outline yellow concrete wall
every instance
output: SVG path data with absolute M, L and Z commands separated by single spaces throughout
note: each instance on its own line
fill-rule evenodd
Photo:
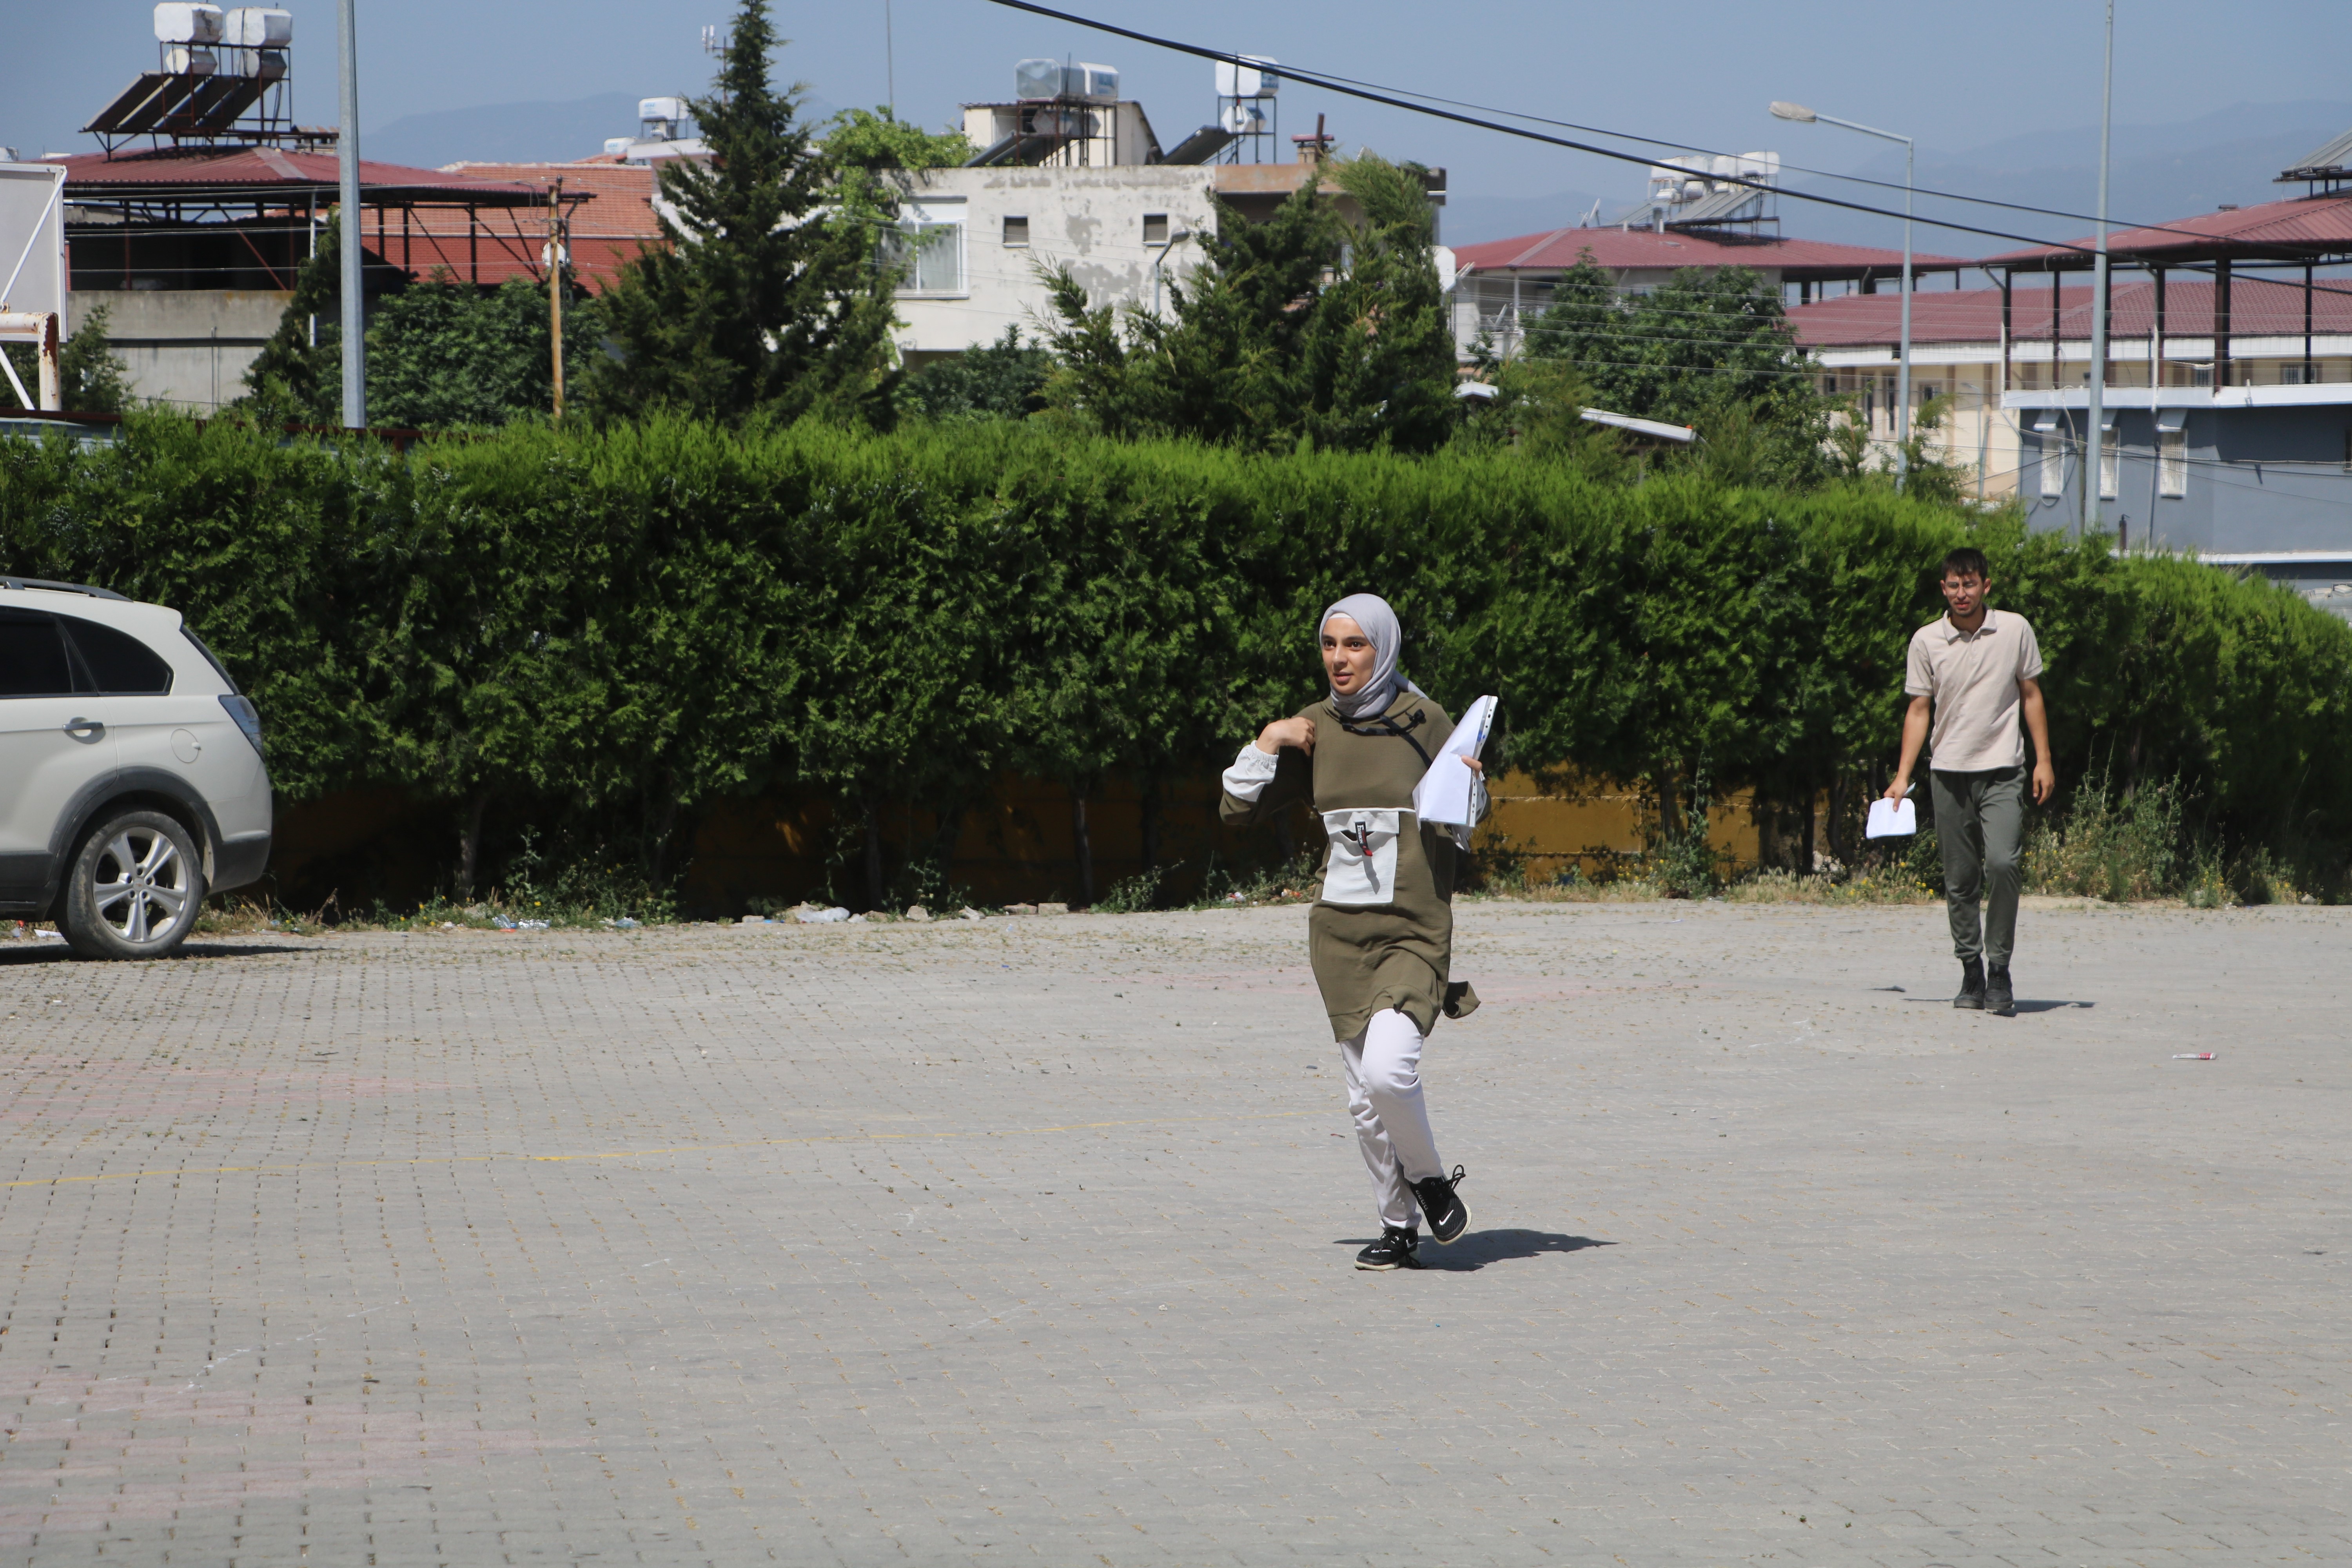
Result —
M 272 868 L 281 900 L 308 910 L 332 894 L 344 910 L 360 911 L 378 898 L 397 910 L 446 889 L 457 854 L 458 808 L 388 790 L 351 791 L 281 808 Z M 796 793 L 715 802 L 699 814 L 688 845 L 682 901 L 692 911 L 731 914 L 761 902 L 825 897 L 863 903 L 862 824 L 842 819 L 825 797 Z M 1549 787 L 1528 774 L 1506 773 L 1494 782 L 1494 810 L 1476 837 L 1482 872 L 1518 860 L 1531 881 L 1550 881 L 1574 865 L 1589 877 L 1644 848 L 1644 806 L 1637 793 L 1606 780 L 1570 779 Z M 950 883 L 982 903 L 1081 899 L 1069 793 L 1060 783 L 1007 774 L 964 815 L 949 871 Z M 1165 896 L 1195 897 L 1213 867 L 1241 879 L 1317 843 L 1312 817 L 1301 807 L 1286 823 L 1236 832 L 1216 822 L 1217 775 L 1204 771 L 1162 794 L 1160 853 Z M 1087 808 L 1097 899 L 1142 869 L 1142 801 L 1133 780 L 1114 776 L 1092 791 Z M 887 869 L 894 880 L 910 848 L 928 856 L 939 832 L 934 814 L 888 805 L 880 816 Z M 1718 853 L 1745 867 L 1759 859 L 1759 835 L 1741 795 L 1713 807 L 1709 833 Z

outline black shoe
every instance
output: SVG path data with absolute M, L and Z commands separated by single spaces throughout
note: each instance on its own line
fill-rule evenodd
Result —
M 1952 1004 L 1956 1008 L 1974 1010 L 1984 1008 L 1987 985 L 1986 973 L 1980 959 L 1964 962 L 1961 991 L 1953 998 Z
M 1409 1184 L 1432 1227 L 1433 1238 L 1441 1244 L 1451 1243 L 1461 1235 L 1470 1221 L 1470 1212 L 1454 1189 L 1466 1177 L 1462 1166 L 1455 1166 L 1451 1176 L 1437 1175 Z
M 1990 969 L 1982 1005 L 1986 1011 L 1999 1016 L 2013 1016 L 2015 1009 L 2013 989 L 2010 973 L 2006 966 L 1996 966 Z
M 1357 1256 L 1356 1266 L 1360 1270 L 1387 1270 L 1418 1267 L 1415 1255 L 1419 1239 L 1417 1229 L 1386 1226 L 1381 1238 L 1364 1247 Z

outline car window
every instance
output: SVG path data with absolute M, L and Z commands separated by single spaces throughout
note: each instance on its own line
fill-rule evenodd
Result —
M 68 616 L 64 621 L 69 638 L 78 650 L 89 682 L 82 689 L 102 694 L 163 694 L 171 690 L 173 673 L 169 664 L 139 639 L 112 626 Z
M 74 689 L 70 666 L 55 617 L 37 612 L 0 608 L 0 698 L 71 695 Z

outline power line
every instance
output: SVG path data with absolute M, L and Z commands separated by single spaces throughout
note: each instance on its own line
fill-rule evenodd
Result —
M 1409 89 L 1377 90 L 1347 79 L 1286 64 L 1279 69 L 1285 77 L 1338 93 L 1436 118 L 1624 163 L 1654 166 L 1654 158 L 1535 132 L 1393 95 Z M 2100 253 L 2095 247 L 2064 241 L 2054 241 L 1941 219 L 1902 214 L 1890 209 L 1812 193 L 1789 190 L 1748 176 L 1710 174 L 1710 181 L 1887 218 L 1907 216 L 1929 226 L 2092 258 Z M 992 4 L 1122 37 L 1159 47 L 1213 60 L 1238 62 L 1236 53 L 1189 44 L 1042 5 L 1032 0 L 989 0 Z M 2212 273 L 2212 266 L 2183 262 L 2166 265 L 2185 272 Z M 2208 239 L 2213 237 L 2158 226 L 2139 226 Z M 1632 141 L 1652 141 L 1617 132 L 1591 132 Z M 1951 198 L 2004 206 L 2012 205 L 1956 195 Z M 2326 289 L 2315 287 L 2313 291 L 2352 295 L 2352 289 Z M 1544 123 L 1566 124 L 1515 113 L 1514 118 L 1536 119 Z
M 1282 77 L 1354 98 L 1623 163 L 1652 166 L 1655 159 L 1502 123 L 1452 110 L 1433 107 L 1286 64 L 1278 68 Z M 1157 47 L 1210 60 L 1236 61 L 1234 52 L 1188 44 L 1045 6 L 1031 0 L 989 0 L 992 4 L 1119 36 Z M 1894 210 L 1816 194 L 1790 191 L 1745 176 L 1710 174 L 1710 180 L 1879 216 L 1898 217 L 1905 216 Z M 2096 254 L 2092 247 L 1945 220 L 1919 217 L 1916 221 L 1949 230 L 2090 256 Z
M 1454 100 L 1413 89 L 1363 82 L 1326 73 L 1328 80 L 1402 94 L 1435 103 L 1649 145 L 1714 157 L 1744 157 L 1696 145 L 1558 120 L 1514 110 Z M 2094 216 L 1869 178 L 1783 163 L 1781 172 L 1811 175 L 1887 190 L 2086 223 L 2098 222 Z M 2134 230 L 2187 235 L 2198 238 L 2211 238 L 2199 232 L 2160 224 L 2134 222 L 2111 217 L 2108 221 Z

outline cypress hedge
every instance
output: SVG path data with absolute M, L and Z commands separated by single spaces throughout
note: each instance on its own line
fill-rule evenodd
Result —
M 2181 780 L 2216 833 L 2304 858 L 2352 843 L 2352 628 L 2275 586 L 2170 558 L 2117 558 L 2105 540 L 2025 532 L 2017 518 L 1910 502 L 1870 483 L 1793 492 L 1730 488 L 1688 474 L 1624 487 L 1507 453 L 1250 455 L 1175 443 L 1111 443 L 1001 421 L 859 434 L 814 424 L 732 430 L 669 418 L 587 431 L 527 427 L 392 451 L 153 414 L 133 416 L 113 445 L 0 439 L 0 572 L 95 583 L 181 608 L 262 707 L 273 776 L 289 800 L 375 784 L 447 803 L 450 865 L 468 883 L 485 815 L 593 813 L 627 825 L 654 881 L 674 875 L 686 826 L 720 796 L 814 786 L 868 825 L 914 805 L 951 824 L 1007 768 L 1067 782 L 1079 797 L 1115 771 L 1151 779 L 1213 772 L 1256 726 L 1317 694 L 1312 622 L 1323 603 L 1360 588 L 1389 595 L 1409 630 L 1408 670 L 1452 707 L 1486 689 L 1503 695 L 1508 766 L 1646 781 L 1669 817 L 1696 792 L 1743 788 L 1792 805 L 1830 788 L 1848 816 L 1893 763 L 1906 637 L 1939 612 L 1936 563 L 1963 541 L 1992 558 L 1995 604 L 2026 613 L 2041 633 L 2061 779 Z M 879 881 L 880 826 L 866 833 L 869 875 Z

